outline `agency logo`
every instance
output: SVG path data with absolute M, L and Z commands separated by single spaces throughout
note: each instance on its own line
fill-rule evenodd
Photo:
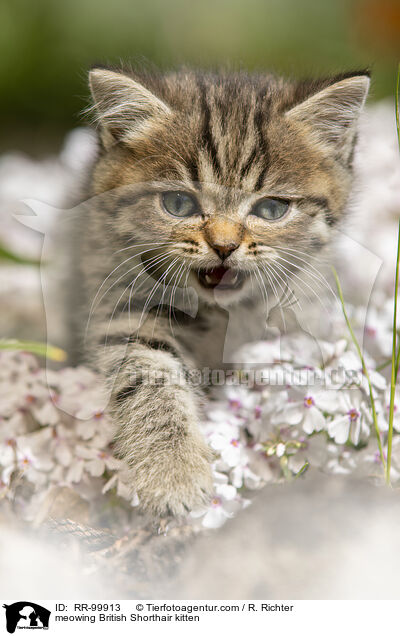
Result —
M 16 629 L 48 629 L 49 620 L 51 612 L 45 608 L 32 602 L 25 601 L 21 601 L 9 605 L 5 604 L 2 606 L 5 608 L 6 618 L 6 628 L 9 633 L 13 634 Z

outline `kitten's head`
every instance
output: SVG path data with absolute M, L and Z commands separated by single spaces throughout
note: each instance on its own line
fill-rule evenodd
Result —
M 176 258 L 173 270 L 187 273 L 190 282 L 206 301 L 229 304 L 251 293 L 254 282 L 265 290 L 282 284 L 331 238 L 333 227 L 342 219 L 350 188 L 357 119 L 368 92 L 369 78 L 367 73 L 350 73 L 328 79 L 297 82 L 266 75 L 249 75 L 242 73 L 202 73 L 187 71 L 165 74 L 132 74 L 96 68 L 90 72 L 90 84 L 102 147 L 93 178 L 93 195 L 114 189 L 124 194 L 116 199 L 114 232 L 139 244 L 153 244 L 159 252 L 170 253 L 168 263 Z

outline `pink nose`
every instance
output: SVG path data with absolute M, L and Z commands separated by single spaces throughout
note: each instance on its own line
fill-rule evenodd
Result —
M 234 251 L 240 246 L 244 233 L 244 227 L 238 222 L 224 216 L 218 215 L 209 219 L 204 229 L 204 235 L 205 239 L 210 246 L 218 255 L 222 261 L 226 259 Z
M 231 242 L 218 244 L 220 243 L 212 244 L 211 246 L 221 259 L 222 260 L 226 259 L 229 255 L 239 247 L 239 243 L 233 242 L 234 241 Z

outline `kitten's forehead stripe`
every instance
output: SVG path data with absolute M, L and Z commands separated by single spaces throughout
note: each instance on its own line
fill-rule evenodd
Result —
M 262 160 L 262 168 L 257 179 L 255 186 L 256 191 L 261 189 L 269 166 L 269 159 L 270 161 L 268 144 L 263 127 L 268 114 L 271 98 L 268 98 L 268 102 L 264 104 L 264 109 L 262 106 L 263 102 L 261 94 L 259 94 L 254 115 L 254 123 L 258 138 Z
M 199 80 L 198 84 L 200 93 L 201 106 L 203 118 L 203 121 L 201 135 L 201 144 L 207 152 L 210 158 L 215 175 L 218 176 L 221 172 L 221 167 L 218 156 L 216 145 L 212 134 L 211 125 L 211 114 L 209 105 L 207 99 L 207 89 L 203 80 Z
M 240 174 L 241 178 L 243 179 L 248 176 L 248 175 L 253 164 L 257 157 L 257 151 L 255 147 L 254 147 L 251 153 L 246 161 L 243 165 L 241 169 Z
M 199 179 L 198 158 L 196 157 L 192 157 L 186 161 L 186 165 L 188 169 L 190 175 L 191 181 L 192 181 L 194 186 L 197 188 L 199 187 Z
M 192 106 L 193 110 L 198 109 L 199 126 L 196 145 L 191 152 L 186 152 L 186 167 L 194 184 L 208 179 L 212 176 L 216 182 L 230 186 L 239 186 L 241 182 L 249 181 L 251 188 L 262 183 L 269 161 L 268 146 L 263 128 L 267 120 L 270 99 L 266 97 L 267 87 L 263 86 L 261 90 L 252 85 L 247 88 L 233 78 L 216 78 L 196 74 L 189 78 L 187 90 L 193 91 Z

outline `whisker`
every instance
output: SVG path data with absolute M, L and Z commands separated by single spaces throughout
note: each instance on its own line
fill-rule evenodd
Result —
M 154 265 L 153 260 L 156 264 L 159 258 L 164 260 L 164 256 L 167 258 L 172 254 L 173 254 L 175 250 L 171 250 L 171 251 L 167 253 L 162 255 L 158 255 L 149 259 L 144 260 L 137 264 L 119 277 L 103 294 L 97 304 L 98 306 L 105 297 L 111 290 L 114 286 L 126 276 L 142 265 L 150 263 Z M 95 309 L 92 302 L 92 305 L 86 326 L 85 333 L 84 341 L 86 342 L 88 331 L 90 321 Z M 134 257 L 132 257 L 127 260 L 130 260 Z
M 179 261 L 179 257 L 176 257 L 168 267 L 160 280 L 156 281 L 155 285 L 153 285 L 152 289 L 147 299 L 143 309 L 139 322 L 137 338 L 139 334 L 139 330 L 142 325 L 142 319 L 152 298 L 163 280 L 165 280 L 170 270 L 175 264 L 175 263 Z
M 307 259 L 311 259 L 315 261 L 320 261 L 320 256 L 316 256 L 310 253 L 300 250 L 296 248 L 291 248 L 284 246 L 279 245 L 275 245 L 259 244 L 259 246 L 268 248 L 268 250 L 283 250 L 295 252 L 302 255 L 307 257 Z
M 161 266 L 163 266 L 173 252 L 173 250 L 168 253 L 160 257 L 156 262 L 151 265 L 157 267 L 154 271 L 158 272 Z M 128 308 L 128 322 L 130 327 L 131 321 L 131 310 L 132 298 L 134 287 L 136 280 L 140 277 L 140 273 L 132 283 L 129 296 L 128 303 L 129 303 Z M 140 284 L 136 291 L 136 293 L 142 288 L 145 283 L 146 279 L 145 277 L 144 279 Z M 146 273 L 148 277 L 150 277 L 149 273 L 144 268 L 141 274 Z
M 280 275 L 276 273 L 272 266 L 274 264 L 271 262 L 266 263 L 268 264 L 263 264 L 263 267 L 268 266 L 268 271 L 270 271 L 273 275 L 275 272 L 276 276 L 276 281 L 280 288 L 282 292 L 282 295 L 281 300 L 282 302 L 282 298 L 286 298 L 287 294 L 288 284 L 288 279 L 286 275 L 284 280 Z
M 113 253 L 116 254 L 137 247 L 150 246 L 154 248 L 167 245 L 176 244 L 176 241 L 172 240 L 168 241 L 158 242 L 147 243 L 137 244 L 136 243 L 120 249 Z
M 329 312 L 327 308 L 323 302 L 321 298 L 312 287 L 297 274 L 293 272 L 290 272 L 284 265 L 280 264 L 280 267 L 286 271 L 289 275 L 291 277 L 295 277 L 304 285 L 311 291 L 321 304 L 322 308 L 329 314 Z M 307 297 L 306 293 L 305 296 Z
M 291 265 L 294 266 L 319 282 L 327 288 L 329 292 L 331 292 L 336 300 L 336 296 L 333 291 L 329 283 L 323 275 L 314 267 L 309 263 L 303 259 L 294 254 L 288 254 L 294 258 L 306 264 L 306 268 L 300 268 L 297 264 L 285 259 L 280 255 L 278 255 L 278 258 Z M 313 269 L 317 273 L 310 272 L 307 268 Z
M 156 314 L 154 319 L 152 333 L 152 337 L 154 337 L 154 333 L 156 324 L 157 323 L 160 312 L 160 310 L 164 302 L 164 300 L 165 294 L 167 290 L 167 287 L 164 280 L 162 284 L 163 285 L 163 289 L 161 298 L 159 303 L 158 304 Z
M 115 312 L 122 298 L 128 289 L 131 287 L 128 301 L 126 302 L 124 308 L 129 302 L 128 311 L 128 323 L 130 329 L 131 317 L 130 311 L 131 303 L 131 299 L 134 286 L 139 278 L 144 274 L 148 274 L 144 267 L 135 278 L 135 279 L 126 286 L 116 302 L 114 306 L 113 311 L 109 320 L 105 339 L 105 343 L 104 347 L 108 346 L 107 345 L 109 331 L 112 322 L 114 318 Z M 169 255 L 165 255 L 164 257 L 159 260 L 156 264 L 162 266 L 163 262 L 169 258 Z M 137 289 L 137 291 L 143 286 L 145 279 L 144 279 Z M 158 268 L 154 271 L 158 271 L 159 267 Z
M 172 290 L 170 297 L 169 316 L 169 324 L 173 335 L 173 329 L 171 321 L 171 311 L 176 322 L 176 317 L 174 309 L 175 298 L 177 289 L 182 276 L 185 270 L 185 263 L 183 262 L 180 267 L 175 276 L 174 284 Z
M 149 250 L 144 250 L 138 254 L 135 254 L 129 257 L 122 262 L 117 265 L 108 275 L 103 281 L 97 291 L 90 308 L 89 315 L 85 331 L 85 339 L 86 337 L 89 324 L 92 314 L 95 308 L 95 304 L 98 296 L 100 294 L 101 290 L 106 283 L 109 278 L 121 267 L 126 263 L 138 257 L 151 250 L 152 249 L 147 249 Z M 104 297 L 113 286 L 117 283 L 127 274 L 134 270 L 130 270 L 125 274 L 124 274 L 119 278 L 113 284 L 102 296 L 98 304 L 102 301 Z
M 290 289 L 288 284 L 289 280 L 287 274 L 279 267 L 279 263 L 275 262 L 274 263 L 270 262 L 269 264 L 270 268 L 274 274 L 276 276 L 282 280 L 281 275 L 285 277 L 285 281 L 282 282 L 287 286 L 285 293 L 284 303 L 283 307 L 286 308 L 290 307 L 297 303 L 302 310 L 301 304 L 299 300 L 292 289 Z M 286 305 L 286 301 L 290 299 L 290 296 L 294 296 L 296 302 L 287 304 Z
M 277 290 L 272 277 L 263 264 L 262 268 L 265 273 L 272 288 L 277 301 L 277 305 L 279 308 L 281 315 L 285 331 L 286 331 L 286 323 L 283 312 L 279 296 L 277 292 Z
M 259 286 L 266 307 L 267 315 L 269 312 L 269 308 L 268 310 L 269 305 L 268 300 L 268 295 L 267 290 L 265 286 L 265 284 L 258 269 L 253 272 L 255 276 Z
M 328 265 L 330 264 L 327 258 L 324 254 L 316 256 L 298 249 L 294 248 L 279 246 L 271 246 L 275 249 L 283 252 L 290 256 L 294 256 L 303 262 L 308 266 L 312 267 L 316 274 L 325 278 L 320 270 L 310 263 L 310 259 L 319 265 Z M 305 260 L 297 255 L 299 254 L 306 257 Z M 328 281 L 325 282 L 329 285 Z
M 190 315 L 192 312 L 192 304 L 188 288 L 188 280 L 191 270 L 190 265 L 187 265 L 187 269 L 186 276 L 184 283 L 184 293 L 183 300 L 185 304 L 185 302 L 186 297 L 187 297 L 190 304 Z

